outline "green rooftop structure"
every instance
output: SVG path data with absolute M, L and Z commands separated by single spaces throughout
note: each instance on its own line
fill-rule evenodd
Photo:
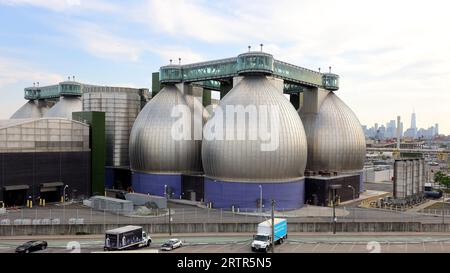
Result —
M 171 83 L 196 83 L 201 85 L 208 90 L 223 91 L 222 84 L 230 81 L 234 77 L 246 74 L 258 73 L 262 73 L 284 80 L 284 93 L 291 94 L 299 93 L 309 88 L 320 88 L 336 92 L 339 88 L 339 76 L 330 72 L 328 73 L 322 73 L 277 60 L 270 54 L 262 52 L 248 52 L 235 57 L 197 63 L 182 65 L 175 65 L 171 64 L 160 68 L 159 77 L 159 84 Z M 159 85 L 156 88 L 160 89 Z

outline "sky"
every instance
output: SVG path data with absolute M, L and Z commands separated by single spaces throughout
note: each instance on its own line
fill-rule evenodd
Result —
M 321 67 L 323 71 L 332 65 L 332 71 L 340 75 L 340 89 L 336 92 L 354 111 L 362 123 L 371 126 L 376 122 L 384 123 L 402 116 L 405 129 L 409 127 L 411 114 L 414 108 L 417 116 L 417 126 L 427 128 L 439 122 L 440 133 L 450 134 L 450 68 L 449 1 L 381 0 L 376 1 L 352 0 L 302 0 L 298 1 L 286 0 L 218 0 L 214 1 L 198 0 L 187 1 L 176 0 L 0 0 L 0 119 L 8 119 L 24 102 L 23 89 L 39 81 L 41 86 L 56 83 L 74 75 L 77 81 L 94 84 L 151 88 L 151 74 L 173 59 L 186 63 L 232 57 L 247 51 L 248 44 L 258 49 L 260 43 L 264 43 L 264 51 L 273 54 L 276 59 L 315 70 Z

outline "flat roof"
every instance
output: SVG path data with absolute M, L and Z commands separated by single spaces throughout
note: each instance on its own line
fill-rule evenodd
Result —
M 305 179 L 312 179 L 329 180 L 338 178 L 349 177 L 359 175 L 361 174 L 357 173 L 353 173 L 351 174 L 347 174 L 329 175 L 320 175 L 306 176 Z M 361 172 L 363 171 L 362 169 Z
M 127 226 L 126 226 L 110 230 L 107 230 L 106 233 L 111 234 L 118 234 L 127 232 L 139 229 L 143 229 L 142 228 L 141 226 L 137 226 L 129 225 Z

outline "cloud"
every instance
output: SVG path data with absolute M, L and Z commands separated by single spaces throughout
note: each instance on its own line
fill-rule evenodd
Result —
M 450 35 L 446 35 L 450 19 L 447 14 L 450 7 L 449 1 L 431 0 L 427 1 L 381 0 L 375 2 L 352 0 L 341 1 L 309 0 L 296 1 L 288 0 L 220 0 L 216 1 L 196 0 L 187 1 L 179 0 L 95 1 L 79 0 L 68 1 L 56 0 L 0 0 L 0 4 L 23 6 L 30 5 L 66 13 L 83 11 L 83 16 L 68 16 L 69 23 L 58 21 L 62 36 L 72 37 L 75 45 L 96 57 L 130 62 L 140 62 L 146 53 L 161 57 L 161 63 L 152 65 L 166 65 L 171 58 L 176 62 L 179 56 L 183 63 L 202 61 L 212 58 L 229 57 L 211 49 L 217 47 L 233 52 L 237 49 L 245 49 L 249 43 L 258 49 L 259 43 L 265 43 L 264 50 L 274 55 L 278 59 L 312 69 L 332 67 L 341 77 L 341 88 L 338 93 L 361 118 L 362 123 L 380 122 L 391 119 L 401 112 L 408 116 L 413 107 L 424 112 L 423 118 L 431 123 L 450 114 L 443 101 L 448 98 L 447 82 L 450 76 Z M 431 102 L 431 98 L 437 98 L 438 103 Z M 96 11 L 86 15 L 84 11 Z
M 0 108 L 0 119 L 8 119 L 19 107 L 25 103 L 23 96 L 23 87 L 28 86 L 32 86 L 32 82 L 39 82 L 41 86 L 45 85 L 54 84 L 63 80 L 63 77 L 59 74 L 43 70 L 42 67 L 17 59 L 0 56 L 0 97 L 5 98 Z
M 41 67 L 33 66 L 32 64 L 16 59 L 6 58 L 0 56 L 0 88 L 3 88 L 9 85 L 15 84 L 21 82 L 29 82 L 30 86 L 34 82 L 40 82 L 40 85 L 49 84 L 54 84 L 55 82 L 59 82 L 63 80 L 62 76 L 56 73 L 49 72 L 43 71 Z
M 166 61 L 168 65 L 170 59 L 172 59 L 174 63 L 178 63 L 178 58 L 181 58 L 181 63 L 190 63 L 204 61 L 206 60 L 203 55 L 192 50 L 188 48 L 173 46 L 163 46 L 159 47 L 150 47 L 148 48 L 150 51 L 159 55 L 163 61 Z
M 145 49 L 145 44 L 141 42 L 120 37 L 106 30 L 100 26 L 93 23 L 84 22 L 73 24 L 69 27 L 71 30 L 69 34 L 74 36 L 75 40 L 79 42 L 81 47 L 86 51 L 95 56 L 102 58 L 117 60 L 138 61 L 139 57 Z
M 92 55 L 101 58 L 119 61 L 125 61 L 136 62 L 140 61 L 142 55 L 146 53 L 156 54 L 165 62 L 169 63 L 170 58 L 177 63 L 179 58 L 182 58 L 182 62 L 194 62 L 201 61 L 205 59 L 201 54 L 195 52 L 191 49 L 183 46 L 166 45 L 162 44 L 157 46 L 150 42 L 144 39 L 135 39 L 115 33 L 98 24 L 89 22 L 67 24 L 64 29 L 70 28 L 72 30 L 69 32 L 81 47 L 83 49 Z
M 0 0 L 0 4 L 12 6 L 31 6 L 48 9 L 56 12 L 60 12 L 64 11 L 69 12 L 76 12 L 89 10 L 106 12 L 107 11 L 118 11 L 118 6 L 107 1 L 95 0 Z

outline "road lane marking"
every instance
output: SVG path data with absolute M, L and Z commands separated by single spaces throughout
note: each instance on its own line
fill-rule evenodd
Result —
M 353 249 L 355 245 L 355 243 L 352 243 L 352 244 L 348 252 L 352 252 Z
M 299 248 L 305 244 L 303 243 L 299 243 L 293 250 L 293 252 L 297 252 L 298 251 L 298 247 Z
M 331 252 L 334 252 L 334 248 L 335 249 L 338 244 L 339 246 L 339 243 L 337 243 L 331 248 Z
M 317 243 L 311 251 L 312 252 L 314 252 L 316 248 L 321 244 L 319 243 Z

